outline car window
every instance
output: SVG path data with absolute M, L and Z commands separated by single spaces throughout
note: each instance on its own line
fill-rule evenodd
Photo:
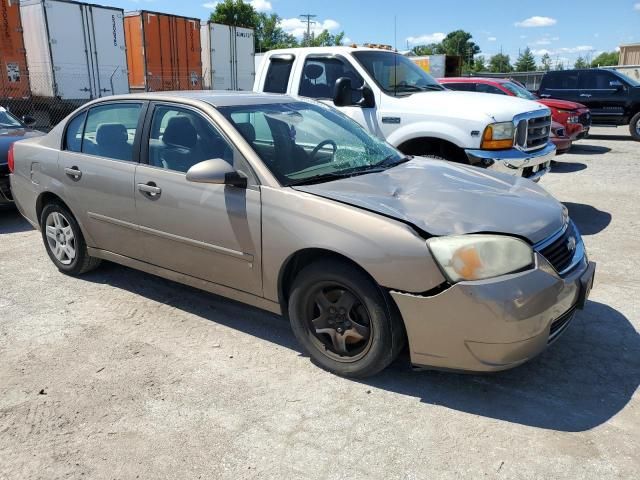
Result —
M 133 160 L 133 145 L 142 105 L 135 103 L 128 103 L 124 104 L 113 104 L 98 106 L 90 109 L 87 115 L 82 142 L 81 151 L 89 154 L 113 159 L 131 161 Z
M 307 59 L 304 65 L 302 79 L 298 93 L 302 96 L 318 99 L 328 99 L 333 98 L 334 87 L 337 79 L 343 77 L 351 78 L 353 88 L 360 88 L 364 84 L 362 77 L 355 71 L 351 65 L 337 58 L 319 58 L 315 59 Z M 352 100 L 354 104 L 362 99 L 362 93 L 356 91 L 352 93 Z
M 293 59 L 271 58 L 265 81 L 263 90 L 266 92 L 275 93 L 286 93 L 290 75 L 293 63 Z
M 542 88 L 555 89 L 578 89 L 578 72 L 558 72 L 556 73 L 548 73 L 543 77 Z
M 476 91 L 482 93 L 486 93 L 497 94 L 506 95 L 506 93 L 499 88 L 495 86 L 487 84 L 481 83 L 477 83 L 476 86 Z
M 64 149 L 73 152 L 81 152 L 83 129 L 86 116 L 86 111 L 85 111 L 75 117 L 68 123 L 65 138 L 65 145 Z
M 585 71 L 580 73 L 579 88 L 584 89 L 596 89 L 600 90 L 611 89 L 609 82 L 618 79 L 609 72 L 598 70 L 593 70 L 591 71 Z
M 0 127 L 15 127 L 19 128 L 23 126 L 20 121 L 2 107 L 0 105 Z
M 473 83 L 461 83 L 447 82 L 443 82 L 443 85 L 447 88 L 458 91 L 475 91 L 475 84 Z
M 154 110 L 150 129 L 148 161 L 150 165 L 161 168 L 185 173 L 194 165 L 206 160 L 221 158 L 233 165 L 234 161 L 234 154 L 231 146 L 211 123 L 199 114 L 191 110 L 173 106 L 157 106 Z

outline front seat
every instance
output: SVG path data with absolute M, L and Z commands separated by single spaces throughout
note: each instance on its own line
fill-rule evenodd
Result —
M 163 145 L 160 149 L 160 164 L 165 168 L 178 171 L 185 172 L 194 164 L 193 154 L 198 141 L 197 132 L 190 119 L 185 116 L 177 116 L 170 119 L 162 137 L 162 141 Z
M 329 86 L 325 83 L 318 83 L 317 80 L 323 75 L 324 71 L 323 66 L 311 62 L 304 67 L 304 77 L 303 90 L 307 96 L 314 98 L 331 98 L 331 92 Z
M 128 133 L 125 125 L 116 123 L 103 123 L 98 126 L 96 133 L 96 143 L 95 154 L 101 156 L 122 160 L 132 160 L 132 146 L 128 142 Z

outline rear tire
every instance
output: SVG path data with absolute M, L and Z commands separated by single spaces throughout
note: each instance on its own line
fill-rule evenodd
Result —
M 97 268 L 102 260 L 89 256 L 86 244 L 80 228 L 75 218 L 67 208 L 59 203 L 49 203 L 43 209 L 40 219 L 41 232 L 45 248 L 51 260 L 61 272 L 73 276 L 78 276 Z
M 405 344 L 404 328 L 398 314 L 388 306 L 383 292 L 368 276 L 358 269 L 346 263 L 331 260 L 311 264 L 302 270 L 294 280 L 290 298 L 288 312 L 294 334 L 314 362 L 323 368 L 341 376 L 359 378 L 374 375 L 388 366 L 397 356 Z
M 632 118 L 630 122 L 629 127 L 630 133 L 633 139 L 637 141 L 640 141 L 640 112 L 637 112 Z

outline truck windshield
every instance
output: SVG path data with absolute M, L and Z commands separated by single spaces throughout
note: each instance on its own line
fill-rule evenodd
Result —
M 524 99 L 533 100 L 539 100 L 535 95 L 519 85 L 512 82 L 506 82 L 501 85 L 508 90 L 516 96 Z
M 446 90 L 437 81 L 408 58 L 393 52 L 383 51 L 359 51 L 352 54 L 374 79 L 378 86 L 386 92 L 395 95 L 405 95 L 423 91 L 435 91 Z
M 4 109 L 5 108 L 0 107 L 0 128 L 8 128 L 6 127 L 13 128 L 18 127 L 19 129 L 23 125 L 12 115 Z
M 625 74 L 615 70 L 612 70 L 614 74 L 621 78 L 621 79 L 625 81 L 630 85 L 636 87 L 640 86 L 640 82 Z
M 322 182 L 384 170 L 407 160 L 402 154 L 382 140 L 369 134 L 358 124 L 344 115 L 326 106 L 304 102 L 286 102 L 282 103 L 218 107 L 219 111 L 227 118 L 250 145 L 282 185 L 287 186 Z

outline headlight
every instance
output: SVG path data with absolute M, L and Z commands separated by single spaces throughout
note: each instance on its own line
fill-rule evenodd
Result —
M 579 123 L 579 115 L 574 110 L 570 110 L 558 109 L 558 112 L 563 114 L 567 114 L 570 116 L 566 119 L 568 123 Z
M 491 124 L 486 127 L 482 139 L 481 148 L 489 150 L 507 149 L 513 147 L 515 130 L 513 122 L 501 122 Z
M 481 280 L 519 271 L 534 263 L 534 256 L 532 248 L 525 242 L 516 238 L 497 235 L 475 234 L 430 238 L 427 242 L 428 247 L 448 279 L 453 283 L 465 280 Z

